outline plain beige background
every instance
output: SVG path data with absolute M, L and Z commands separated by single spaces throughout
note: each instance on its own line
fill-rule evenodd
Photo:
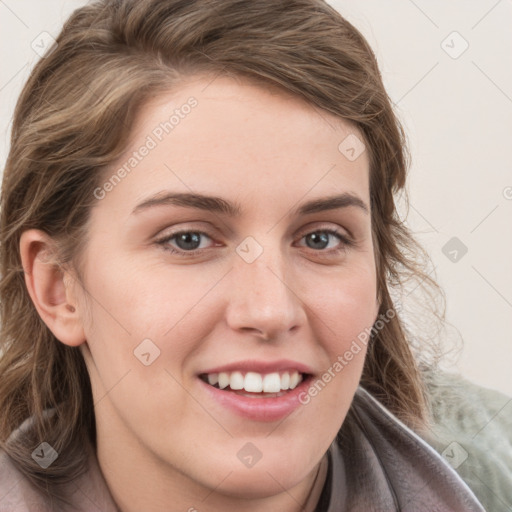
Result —
M 512 2 L 508 0 L 387 0 L 330 0 L 331 4 L 363 33 L 376 53 L 387 90 L 407 131 L 412 157 L 409 185 L 410 209 L 406 221 L 429 251 L 438 280 L 446 291 L 450 326 L 447 336 L 461 335 L 465 345 L 457 361 L 447 360 L 446 366 L 480 384 L 512 394 L 512 58 Z M 13 109 L 21 88 L 49 36 L 58 34 L 63 22 L 72 10 L 86 3 L 82 0 L 0 0 L 0 161 L 3 165 L 8 151 L 10 126 Z

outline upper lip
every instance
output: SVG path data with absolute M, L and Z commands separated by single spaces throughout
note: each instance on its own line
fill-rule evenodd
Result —
M 200 372 L 200 374 L 211 374 L 215 373 L 239 371 L 246 372 L 254 372 L 264 374 L 276 372 L 293 371 L 297 371 L 303 374 L 313 374 L 313 370 L 308 366 L 302 363 L 291 360 L 280 360 L 271 361 L 245 360 L 231 363 L 211 368 Z

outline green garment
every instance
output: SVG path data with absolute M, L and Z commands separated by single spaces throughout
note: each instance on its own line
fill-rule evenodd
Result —
M 446 459 L 471 489 L 488 512 L 512 512 L 512 398 L 500 392 L 479 386 L 457 375 L 438 371 L 429 384 L 434 423 L 427 434 L 418 434 Z

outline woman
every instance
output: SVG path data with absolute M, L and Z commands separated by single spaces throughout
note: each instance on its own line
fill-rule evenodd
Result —
M 36 66 L 18 102 L 2 190 L 2 346 L 0 397 L 2 454 L 0 510 L 204 511 L 483 510 L 482 505 L 462 478 L 425 441 L 432 423 L 427 370 L 421 353 L 413 353 L 408 332 L 391 297 L 409 275 L 436 289 L 414 256 L 423 254 L 395 212 L 394 195 L 404 190 L 406 174 L 405 138 L 385 92 L 373 53 L 360 33 L 322 0 L 271 2 L 146 0 L 100 1 L 75 11 L 47 56 Z

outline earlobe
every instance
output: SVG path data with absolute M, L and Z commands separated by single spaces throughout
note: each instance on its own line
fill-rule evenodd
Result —
M 70 346 L 78 346 L 85 341 L 85 337 L 82 322 L 70 282 L 70 279 L 65 279 L 66 275 L 52 256 L 55 252 L 54 240 L 41 230 L 31 229 L 22 233 L 20 241 L 20 251 L 27 289 L 37 311 L 41 318 L 59 341 Z

